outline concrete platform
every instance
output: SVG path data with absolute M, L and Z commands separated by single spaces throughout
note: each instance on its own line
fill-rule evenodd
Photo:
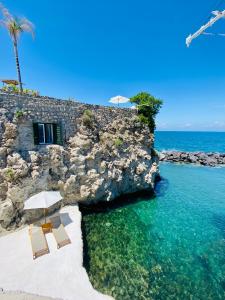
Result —
M 41 296 L 67 300 L 112 300 L 113 298 L 102 294 L 96 291 L 92 286 L 90 282 L 86 271 L 83 265 L 83 247 L 81 227 L 81 214 L 77 205 L 62 208 L 60 212 L 66 230 L 72 242 L 72 243 L 62 248 L 58 249 L 53 235 L 49 232 L 46 236 L 50 251 L 50 253 L 33 260 L 30 240 L 28 232 L 28 226 L 16 232 L 4 236 L 0 238 L 0 287 L 5 291 L 20 291 Z

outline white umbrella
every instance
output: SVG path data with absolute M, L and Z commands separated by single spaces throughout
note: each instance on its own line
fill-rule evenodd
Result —
M 35 209 L 44 209 L 44 213 L 46 214 L 46 209 L 58 202 L 62 199 L 60 192 L 56 191 L 43 191 L 39 193 L 35 195 L 34 195 L 25 201 L 24 210 Z
M 122 96 L 117 95 L 119 96 L 112 97 L 109 101 L 111 103 L 120 105 L 118 104 L 122 103 L 126 103 L 130 101 L 130 99 Z

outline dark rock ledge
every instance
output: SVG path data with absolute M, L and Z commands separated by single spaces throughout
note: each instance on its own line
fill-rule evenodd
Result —
M 209 152 L 210 153 L 200 152 L 194 152 L 174 151 L 162 151 L 160 154 L 160 161 L 165 161 L 179 163 L 192 163 L 207 166 L 211 166 L 213 167 L 219 165 L 225 165 L 225 153 Z

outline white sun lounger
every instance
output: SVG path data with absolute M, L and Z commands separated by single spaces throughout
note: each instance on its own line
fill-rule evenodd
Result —
M 32 249 L 33 255 L 33 259 L 34 259 L 45 254 L 49 253 L 49 250 L 45 235 L 44 234 L 41 226 L 32 224 L 33 225 L 30 225 L 29 231 L 31 242 Z
M 57 247 L 59 248 L 64 246 L 70 243 L 71 243 L 71 241 L 65 229 L 63 223 L 62 225 L 61 219 L 59 215 L 56 216 L 51 218 L 50 217 L 50 221 L 52 226 L 52 232 L 54 236 L 57 243 Z

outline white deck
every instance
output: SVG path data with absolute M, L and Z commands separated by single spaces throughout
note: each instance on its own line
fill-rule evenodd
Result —
M 72 242 L 72 243 L 63 247 L 58 250 L 52 232 L 46 235 L 50 253 L 33 260 L 30 240 L 28 232 L 28 227 L 0 238 L 0 288 L 11 291 L 22 291 L 42 296 L 46 296 L 59 299 L 70 300 L 108 300 L 113 298 L 104 295 L 93 289 L 86 272 L 82 265 L 83 257 L 83 248 L 81 226 L 81 214 L 77 205 L 62 208 L 60 212 L 66 230 Z

